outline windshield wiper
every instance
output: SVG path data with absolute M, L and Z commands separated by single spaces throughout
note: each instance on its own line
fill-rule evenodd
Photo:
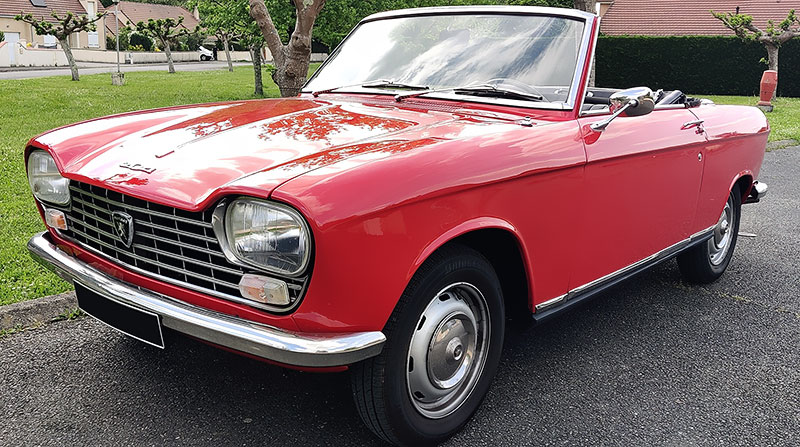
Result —
M 395 81 L 387 79 L 376 79 L 378 80 L 364 81 L 358 83 L 318 90 L 312 92 L 312 96 L 317 97 L 321 94 L 333 92 L 333 91 L 345 88 L 355 87 L 372 88 L 382 88 L 405 89 L 421 90 L 425 91 L 429 90 L 429 87 L 424 85 L 418 85 L 395 82 Z
M 458 94 L 479 96 L 496 97 L 502 97 L 526 100 L 541 101 L 544 99 L 541 95 L 530 93 L 521 92 L 517 90 L 505 88 L 500 88 L 493 85 L 485 84 L 487 85 L 474 86 L 454 89 L 454 93 Z
M 371 83 L 367 83 L 360 86 L 366 88 L 381 88 L 402 89 L 425 90 L 430 90 L 430 87 L 423 85 L 419 85 L 403 83 L 389 80 L 384 80 Z
M 451 91 L 457 94 L 481 96 L 499 97 L 503 97 L 527 100 L 540 101 L 545 100 L 541 95 L 526 93 L 511 89 L 505 88 L 500 88 L 495 85 L 487 84 L 472 84 L 461 87 L 450 87 L 438 89 L 421 91 L 395 95 L 395 101 L 400 102 L 404 99 L 412 98 L 432 93 L 446 92 Z

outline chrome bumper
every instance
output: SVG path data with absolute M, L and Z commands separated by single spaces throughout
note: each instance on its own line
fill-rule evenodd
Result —
M 386 339 L 381 331 L 338 334 L 314 334 L 290 332 L 191 305 L 130 285 L 102 272 L 57 248 L 51 241 L 48 233 L 41 233 L 34 236 L 27 244 L 33 258 L 69 282 L 77 282 L 106 298 L 160 315 L 163 326 L 205 341 L 283 364 L 306 367 L 327 367 L 347 365 L 378 355 Z
M 744 200 L 743 204 L 757 203 L 767 194 L 768 190 L 768 186 L 766 183 L 755 181 L 752 188 L 749 196 Z

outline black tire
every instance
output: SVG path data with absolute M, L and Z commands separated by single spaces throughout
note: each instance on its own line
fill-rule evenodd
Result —
M 723 215 L 714 230 L 715 234 L 708 242 L 701 243 L 678 255 L 677 260 L 680 271 L 684 279 L 688 282 L 698 284 L 707 284 L 716 281 L 725 271 L 729 265 L 733 255 L 738 237 L 739 226 L 741 214 L 741 192 L 737 186 L 730 194 L 725 208 L 730 207 L 732 223 L 728 223 L 726 233 L 730 233 L 726 243 L 727 251 L 715 263 L 714 253 L 720 254 L 719 248 L 716 244 L 720 237 L 721 224 L 726 213 L 723 209 Z
M 498 366 L 504 337 L 505 319 L 502 293 L 497 275 L 488 260 L 475 250 L 462 246 L 454 245 L 445 247 L 432 255 L 420 268 L 408 285 L 384 329 L 387 341 L 380 355 L 355 365 L 351 368 L 352 391 L 359 414 L 367 426 L 379 437 L 396 445 L 428 445 L 442 442 L 460 430 L 479 407 L 487 393 Z M 488 311 L 482 321 L 487 323 L 485 351 L 473 351 L 474 355 L 463 357 L 472 359 L 470 370 L 480 363 L 474 358 L 484 358 L 482 369 L 474 368 L 476 375 L 467 374 L 468 378 L 453 389 L 470 391 L 453 391 L 460 397 L 453 402 L 462 402 L 448 413 L 436 418 L 427 417 L 413 400 L 408 377 L 414 370 L 414 360 L 408 358 L 412 351 L 412 336 L 425 326 L 421 317 L 440 301 L 445 301 L 441 292 L 465 284 L 479 290 Z M 455 360 L 447 359 L 451 362 L 460 361 L 457 353 Z M 424 336 L 416 335 L 421 340 L 425 340 Z M 423 362 L 428 366 L 428 356 Z M 458 298 L 456 302 L 469 300 Z

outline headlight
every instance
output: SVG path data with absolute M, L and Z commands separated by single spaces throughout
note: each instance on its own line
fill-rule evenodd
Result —
M 36 150 L 31 152 L 28 159 L 27 170 L 30 187 L 35 197 L 40 201 L 60 205 L 68 205 L 70 200 L 69 189 L 69 180 L 61 176 L 53 158 L 47 152 L 40 150 Z
M 225 230 L 229 246 L 235 257 L 247 264 L 272 272 L 292 276 L 301 273 L 306 267 L 310 253 L 310 235 L 304 220 L 296 211 L 285 206 L 256 199 L 243 198 L 233 201 L 228 207 L 225 220 Z

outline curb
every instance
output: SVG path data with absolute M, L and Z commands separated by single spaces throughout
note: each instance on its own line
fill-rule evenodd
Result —
M 786 140 L 780 140 L 767 143 L 766 150 L 769 151 L 790 147 L 794 147 L 800 145 L 800 142 L 792 139 Z
M 77 302 L 74 291 L 61 294 L 0 306 L 0 331 L 39 326 L 58 318 L 67 312 L 74 311 L 77 307 Z

